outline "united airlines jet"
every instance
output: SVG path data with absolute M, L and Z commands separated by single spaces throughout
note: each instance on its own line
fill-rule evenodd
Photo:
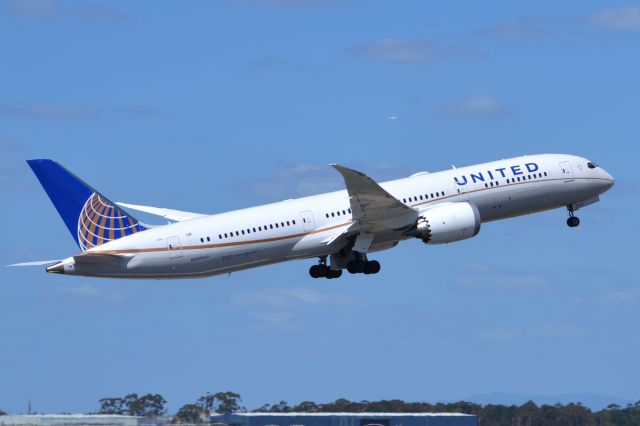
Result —
M 598 201 L 600 196 L 614 185 L 613 177 L 593 162 L 574 155 L 545 154 L 513 158 L 433 173 L 421 172 L 402 179 L 378 183 L 363 173 L 338 165 L 332 165 L 343 177 L 346 189 L 338 191 L 213 215 L 113 202 L 54 161 L 46 159 L 29 160 L 28 164 L 36 175 L 79 247 L 79 253 L 65 259 L 17 264 L 11 266 L 46 265 L 46 271 L 51 273 L 99 277 L 159 279 L 204 277 L 297 259 L 319 259 L 308 271 L 312 278 L 339 278 L 345 268 L 350 273 L 377 274 L 380 270 L 380 262 L 369 259 L 372 253 L 393 248 L 401 241 L 416 238 L 429 245 L 455 242 L 478 235 L 482 223 L 562 207 L 568 210 L 567 226 L 576 227 L 580 222 L 574 211 Z M 131 209 L 157 215 L 173 222 L 155 227 L 143 224 L 130 214 Z

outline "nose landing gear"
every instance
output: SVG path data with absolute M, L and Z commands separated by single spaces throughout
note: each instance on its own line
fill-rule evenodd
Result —
M 567 225 L 570 227 L 575 227 L 579 226 L 580 222 L 580 220 L 578 217 L 574 216 L 574 212 L 576 210 L 571 206 L 567 206 L 567 210 L 569 211 L 569 217 L 567 220 Z

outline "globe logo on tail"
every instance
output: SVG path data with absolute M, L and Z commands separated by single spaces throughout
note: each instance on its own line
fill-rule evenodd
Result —
M 80 213 L 78 221 L 78 242 L 82 252 L 92 248 L 113 240 L 141 231 L 145 229 L 134 219 L 125 213 L 112 203 L 94 192 L 86 201 Z

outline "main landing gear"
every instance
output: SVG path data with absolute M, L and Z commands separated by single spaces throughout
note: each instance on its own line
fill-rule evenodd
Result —
M 574 216 L 574 212 L 575 210 L 571 205 L 566 207 L 569 212 L 569 217 L 567 220 L 567 225 L 570 227 L 575 227 L 579 226 L 580 222 L 580 220 L 578 217 Z
M 346 263 L 346 268 L 349 273 L 354 274 L 360 273 L 367 274 L 375 274 L 379 272 L 381 268 L 380 263 L 374 260 L 370 261 L 366 258 L 366 254 L 362 254 L 354 252 L 353 251 L 351 255 L 352 259 Z M 329 278 L 327 279 L 339 278 L 342 274 L 342 269 L 331 269 L 327 264 L 327 257 L 320 257 L 319 264 L 310 267 L 309 273 L 312 278 Z M 337 267 L 341 268 L 345 267 L 344 263 L 337 262 Z M 332 258 L 332 264 L 335 259 Z
M 336 270 L 332 270 L 326 263 L 326 257 L 322 257 L 324 258 L 320 258 L 320 261 L 318 265 L 314 265 L 310 267 L 309 272 L 310 276 L 315 279 L 316 278 L 324 278 L 331 279 L 338 278 L 343 274 L 341 269 Z
M 380 263 L 374 260 L 370 261 L 363 259 L 359 259 L 351 261 L 347 264 L 347 269 L 349 273 L 354 274 L 358 273 L 371 274 L 377 274 L 380 270 Z

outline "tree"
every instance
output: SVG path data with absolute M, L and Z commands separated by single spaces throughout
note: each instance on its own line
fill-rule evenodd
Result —
M 199 423 L 207 420 L 207 416 L 202 406 L 197 404 L 186 404 L 178 411 L 174 418 L 174 422 L 187 423 Z
M 101 405 L 99 414 L 108 414 L 127 415 L 153 418 L 163 415 L 166 411 L 164 407 L 166 401 L 160 394 L 147 394 L 140 397 L 135 393 L 131 393 L 121 398 L 114 397 L 104 398 L 99 401 Z
M 104 398 L 99 400 L 101 407 L 98 414 L 113 414 L 120 415 L 125 414 L 125 407 L 123 398 L 117 398 L 110 397 Z
M 241 411 L 245 411 L 245 408 L 240 405 L 241 399 L 240 395 L 237 393 L 229 391 L 225 392 L 219 392 L 214 395 L 217 403 L 216 410 L 218 413 L 225 414 Z

